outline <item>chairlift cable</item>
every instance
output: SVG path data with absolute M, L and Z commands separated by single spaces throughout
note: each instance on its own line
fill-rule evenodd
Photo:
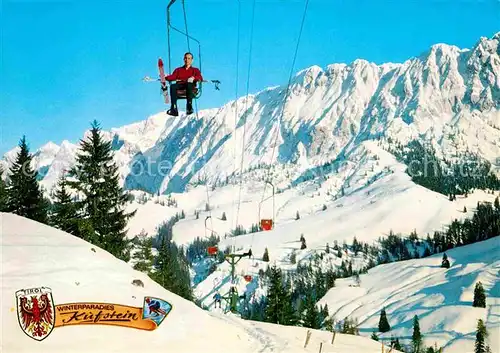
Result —
M 240 8 L 241 4 L 240 0 L 238 0 L 237 33 L 236 63 L 236 69 L 235 92 L 235 105 L 234 126 L 234 130 L 235 142 L 236 142 L 236 134 L 238 119 L 238 95 L 239 73 L 239 59 L 240 37 Z M 232 229 L 235 230 L 237 226 L 237 220 L 235 221 L 234 213 L 235 205 L 235 194 L 233 193 L 231 210 L 233 212 L 231 216 L 232 224 Z M 233 159 L 233 176 L 235 176 L 237 161 L 237 146 L 234 142 Z M 235 239 L 233 239 L 232 244 L 233 252 L 235 245 Z
M 240 176 L 238 200 L 238 204 L 236 220 L 236 224 L 238 224 L 239 215 L 241 202 L 241 198 L 243 177 L 243 170 L 245 150 L 246 124 L 247 111 L 248 107 L 249 84 L 250 78 L 251 60 L 253 45 L 253 41 L 255 10 L 255 0 L 254 0 L 252 8 L 252 18 L 251 27 L 250 42 L 249 57 L 247 75 L 247 80 L 245 102 L 245 108 L 243 111 L 243 134 L 241 150 Z M 251 247 L 253 243 L 253 234 L 252 237 L 252 242 Z
M 184 19 L 186 31 L 186 38 L 187 42 L 188 52 L 191 52 L 190 48 L 189 35 L 187 21 L 187 17 L 185 7 L 185 0 L 182 0 L 182 4 L 183 8 Z M 201 65 L 200 67 L 200 73 L 201 71 Z M 200 61 L 200 66 L 201 64 L 201 59 Z
M 290 87 L 294 68 L 299 46 L 304 24 L 308 6 L 309 0 L 306 0 L 306 2 L 302 18 L 301 25 L 298 37 L 296 46 L 293 60 L 291 68 L 288 82 L 286 92 L 284 97 L 280 116 L 278 116 L 278 127 L 276 131 L 276 137 L 273 144 L 273 149 L 271 157 L 271 164 L 273 160 L 277 142 L 281 128 L 281 123 L 284 113 L 284 107 L 290 91 Z M 264 199 L 264 197 L 267 186 L 267 183 L 265 182 L 264 189 L 261 200 L 261 203 Z M 271 170 L 269 167 L 265 181 L 269 179 L 269 175 Z

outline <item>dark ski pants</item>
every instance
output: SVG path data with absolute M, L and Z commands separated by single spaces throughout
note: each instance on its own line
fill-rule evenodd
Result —
M 172 106 L 177 107 L 177 99 L 178 101 L 177 91 L 178 89 L 185 90 L 186 90 L 186 96 L 187 104 L 188 106 L 192 106 L 193 93 L 193 88 L 195 87 L 195 83 L 183 82 L 178 82 L 171 84 L 170 90 L 170 94 L 171 102 Z

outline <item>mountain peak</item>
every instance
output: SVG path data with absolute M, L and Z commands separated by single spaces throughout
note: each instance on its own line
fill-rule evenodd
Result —
M 458 46 L 446 44 L 447 43 L 438 43 L 433 45 L 432 45 L 430 49 L 430 52 L 435 52 L 440 51 L 444 53 L 447 53 L 458 52 L 465 50 L 458 47 Z M 470 49 L 464 49 L 468 51 Z
M 353 68 L 354 67 L 361 66 L 361 67 L 365 66 L 370 65 L 370 62 L 364 59 L 358 58 L 359 59 L 355 59 L 352 63 Z
M 38 152 L 49 153 L 57 153 L 58 149 L 59 151 L 60 146 L 51 141 L 49 141 L 38 149 Z
M 316 65 L 312 65 L 312 66 L 306 68 L 298 71 L 295 76 L 298 76 L 309 73 L 314 73 L 319 74 L 317 73 L 323 72 L 323 70 L 320 66 Z
M 69 148 L 67 147 L 71 148 L 76 146 L 76 145 L 72 143 L 68 140 L 64 139 L 66 140 L 63 140 L 60 147 L 63 148 Z

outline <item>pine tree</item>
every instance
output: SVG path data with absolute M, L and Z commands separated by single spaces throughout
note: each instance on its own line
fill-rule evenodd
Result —
M 221 220 L 226 221 L 227 220 L 225 212 L 223 212 L 221 218 Z
M 4 172 L 2 168 L 0 166 L 0 212 L 3 212 L 7 211 L 7 202 L 8 198 L 7 193 L 7 187 L 2 177 Z
M 326 293 L 327 292 L 326 285 L 326 281 L 325 274 L 320 270 L 322 269 L 319 269 L 315 272 L 314 277 L 314 287 L 315 295 L 318 299 L 319 298 L 323 297 Z
M 128 196 L 119 185 L 119 175 L 118 168 L 113 158 L 111 141 L 104 141 L 98 123 L 94 120 L 88 138 L 81 141 L 82 145 L 80 152 L 77 156 L 75 165 L 69 172 L 70 177 L 76 179 L 67 182 L 68 186 L 84 196 L 77 204 L 81 210 L 81 218 L 87 221 L 94 233 L 89 240 L 118 258 L 127 261 L 130 257 L 129 241 L 126 236 L 126 228 L 128 219 L 134 215 L 136 211 L 125 213 L 125 207 L 128 200 Z
M 333 332 L 334 330 L 334 323 L 333 318 L 332 316 L 328 316 L 325 320 L 324 322 L 324 326 L 325 330 L 330 331 L 328 332 Z
M 261 230 L 259 224 L 253 223 L 250 228 L 249 233 L 253 233 L 258 232 Z
M 381 313 L 378 326 L 379 332 L 385 333 L 391 330 L 386 314 L 385 308 L 383 308 L 381 312 Z
M 268 302 L 265 313 L 265 321 L 272 323 L 282 324 L 282 308 L 284 297 L 284 292 L 282 283 L 283 279 L 281 269 L 277 268 L 275 264 L 270 268 L 269 281 L 269 287 L 267 297 Z
M 443 255 L 441 267 L 443 268 L 447 268 L 447 270 L 450 266 L 450 263 L 446 254 L 445 252 Z
M 413 328 L 412 341 L 413 353 L 418 353 L 421 351 L 422 347 L 422 336 L 420 331 L 419 322 L 417 315 L 415 315 L 413 321 Z
M 475 284 L 473 303 L 473 307 L 478 307 L 485 308 L 486 306 L 486 297 L 484 289 L 481 282 L 479 282 Z
M 192 300 L 193 298 L 192 290 L 191 286 L 189 268 L 184 255 L 179 250 L 175 243 L 167 240 L 163 239 L 154 261 L 155 263 L 155 270 L 152 274 L 152 279 L 166 289 L 188 300 Z
M 358 253 L 362 248 L 362 247 L 358 241 L 357 240 L 355 236 L 354 236 L 352 245 L 352 249 L 354 252 L 356 256 Z
M 373 332 L 371 336 L 371 340 L 372 339 L 376 341 L 379 341 L 379 339 L 375 332 Z
M 146 233 L 142 231 L 138 238 L 138 250 L 133 256 L 135 263 L 133 267 L 134 269 L 143 272 L 151 277 L 154 264 L 154 260 L 155 258 L 152 252 L 153 244 L 153 237 L 147 237 Z
M 267 247 L 266 247 L 263 255 L 262 260 L 266 262 L 269 262 L 269 253 Z
M 357 326 L 358 326 L 357 321 L 356 319 L 349 319 L 347 316 L 343 321 L 341 329 L 341 333 L 353 335 L 357 335 L 359 334 L 359 330 Z
M 325 281 L 326 289 L 327 291 L 335 286 L 335 271 L 330 267 L 327 271 L 325 277 Z
M 430 250 L 428 246 L 426 246 L 424 252 L 423 257 L 427 257 L 432 255 Z
M 295 220 L 301 219 L 300 218 L 300 216 L 298 211 L 296 211 L 296 215 Z
M 474 353 L 486 353 L 488 352 L 488 348 L 486 342 L 486 341 L 488 334 L 486 328 L 482 319 L 479 319 L 477 325 L 475 347 Z
M 318 329 L 320 328 L 319 312 L 317 308 L 313 297 L 311 293 L 306 295 L 304 306 L 305 312 L 304 310 L 304 315 L 302 321 L 302 325 L 309 328 Z
M 48 223 L 48 202 L 44 197 L 37 180 L 38 172 L 32 169 L 31 164 L 33 158 L 29 151 L 24 135 L 19 144 L 20 149 L 16 157 L 16 160 L 10 169 L 10 181 L 7 186 L 7 204 L 6 211 L 44 223 Z
M 399 338 L 397 338 L 393 341 L 391 341 L 391 344 L 394 349 L 399 351 L 404 352 L 404 351 L 399 340 Z
M 287 280 L 283 289 L 283 299 L 281 303 L 280 314 L 281 312 L 281 317 L 280 321 L 282 325 L 294 326 L 298 323 L 298 319 L 297 314 L 293 305 L 293 300 L 292 293 L 291 284 L 289 280 Z
M 301 235 L 301 240 L 300 238 L 301 244 L 301 245 L 300 249 L 302 250 L 307 248 L 306 241 L 303 235 Z
M 320 309 L 322 321 L 326 319 L 329 315 L 329 312 L 328 305 L 326 302 L 325 304 L 321 309 L 321 311 Z
M 54 202 L 50 219 L 50 223 L 55 227 L 71 234 L 79 236 L 78 219 L 78 212 L 76 204 L 72 199 L 66 187 L 66 182 L 64 177 L 59 180 L 54 196 Z

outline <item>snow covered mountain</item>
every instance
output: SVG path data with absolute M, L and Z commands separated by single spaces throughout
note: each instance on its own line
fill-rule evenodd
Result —
M 439 155 L 450 158 L 465 150 L 475 152 L 495 165 L 500 152 L 500 31 L 491 38 L 481 38 L 472 49 L 461 49 L 447 44 L 436 44 L 426 52 L 403 63 L 376 65 L 363 60 L 357 60 L 350 64 L 333 64 L 323 68 L 314 66 L 300 71 L 294 76 L 288 93 L 285 85 L 269 88 L 255 94 L 232 101 L 219 108 L 200 111 L 198 117 L 171 117 L 162 112 L 142 121 L 108 131 L 106 136 L 112 140 L 124 185 L 129 189 L 138 189 L 153 193 L 183 192 L 189 184 L 207 180 L 212 184 L 236 173 L 265 165 L 273 165 L 272 169 L 283 168 L 280 176 L 283 188 L 307 170 L 332 160 L 349 161 L 362 142 L 371 139 L 393 139 L 404 143 L 413 138 L 432 141 Z M 36 166 L 44 177 L 44 186 L 50 190 L 62 169 L 72 164 L 76 146 L 64 142 L 64 153 L 58 153 L 58 147 L 51 143 L 37 152 Z M 10 151 L 4 157 L 3 163 L 7 165 L 14 152 Z
M 237 352 L 242 353 L 275 352 L 280 353 L 317 352 L 320 344 L 324 345 L 324 352 L 348 353 L 353 351 L 373 353 L 381 352 L 381 344 L 367 338 L 345 335 L 337 335 L 334 346 L 330 345 L 331 333 L 313 330 L 308 346 L 303 348 L 307 329 L 240 320 L 233 316 L 207 312 L 188 301 L 164 289 L 144 275 L 101 249 L 71 235 L 43 224 L 8 213 L 0 213 L 0 256 L 2 285 L 0 295 L 1 336 L 0 346 L 3 353 L 48 352 L 52 353 L 81 352 L 103 353 L 114 352 L 134 353 L 139 352 L 164 351 L 199 353 Z M 163 320 L 153 331 L 105 324 L 105 319 L 111 315 L 111 310 L 121 311 L 122 322 L 131 317 L 128 313 L 143 307 L 147 296 L 167 301 L 172 307 Z M 16 300 L 16 291 L 41 287 L 50 288 L 54 313 L 47 315 L 42 311 L 45 307 L 42 298 L 35 293 L 30 294 L 24 306 Z M 84 309 L 80 307 L 75 315 L 63 316 L 64 304 L 106 304 L 99 308 L 103 311 L 92 317 L 83 317 Z M 31 325 L 23 329 L 23 316 L 18 314 L 18 308 L 23 307 L 29 312 L 34 308 L 35 303 L 32 298 L 39 299 L 38 306 L 41 314 L 32 318 Z M 42 336 L 34 336 L 35 320 L 46 320 L 36 332 Z M 73 326 L 67 322 L 79 319 L 88 321 Z M 64 317 L 68 320 L 64 326 L 57 325 Z M 92 320 L 100 324 L 88 324 Z M 56 327 L 52 327 L 54 318 Z

